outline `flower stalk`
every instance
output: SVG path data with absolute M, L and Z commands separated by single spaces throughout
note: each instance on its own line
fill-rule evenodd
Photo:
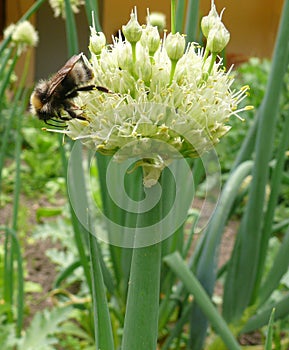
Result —
M 171 0 L 171 33 L 174 34 L 176 33 L 176 0 Z

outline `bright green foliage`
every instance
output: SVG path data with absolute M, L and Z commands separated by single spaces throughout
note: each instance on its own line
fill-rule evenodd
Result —
M 36 349 L 43 350 L 52 350 L 54 349 L 53 345 L 57 343 L 57 338 L 53 335 L 59 331 L 59 324 L 64 321 L 68 318 L 71 311 L 71 307 L 67 307 L 65 308 L 56 308 L 51 311 L 45 310 L 42 312 L 36 314 L 31 323 L 24 336 L 19 340 L 18 345 L 18 350 L 32 350 Z

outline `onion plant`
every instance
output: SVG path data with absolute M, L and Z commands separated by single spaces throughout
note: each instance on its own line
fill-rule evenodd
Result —
M 91 31 L 87 67 L 93 71 L 95 90 L 82 92 L 73 100 L 81 112 L 81 117 L 68 120 L 65 129 L 54 129 L 62 145 L 63 135 L 71 147 L 69 160 L 63 146 L 61 150 L 64 171 L 67 175 L 67 186 L 74 237 L 79 256 L 56 280 L 56 287 L 77 267 L 82 266 L 92 300 L 95 349 L 114 350 L 226 349 L 241 349 L 237 339 L 241 333 L 255 330 L 269 323 L 265 349 L 272 349 L 273 321 L 288 315 L 288 293 L 280 301 L 268 301 L 288 268 L 289 230 L 284 237 L 268 273 L 265 268 L 269 242 L 275 229 L 274 218 L 289 140 L 288 136 L 289 118 L 285 118 L 283 132 L 271 175 L 269 171 L 283 77 L 288 67 L 289 0 L 285 0 L 266 93 L 247 138 L 242 146 L 234 166 L 220 194 L 220 169 L 214 147 L 229 130 L 229 118 L 242 118 L 250 106 L 240 107 L 248 91 L 248 86 L 233 90 L 232 68 L 226 70 L 220 57 L 229 40 L 230 36 L 213 2 L 209 14 L 202 19 L 201 26 L 207 45 L 203 48 L 196 42 L 199 1 L 171 0 L 171 32 L 161 35 L 148 16 L 147 24 L 139 25 L 136 8 L 132 11 L 129 22 L 121 28 L 122 32 L 108 45 L 101 29 L 98 1 L 50 1 L 54 12 L 65 19 L 69 56 L 78 53 L 78 38 L 74 17 L 79 5 L 84 4 Z M 16 25 L 7 30 L 0 48 L 0 91 L 1 121 L 4 130 L 1 144 L 0 175 L 4 164 L 7 143 L 13 120 L 17 120 L 15 152 L 16 168 L 12 224 L 0 227 L 5 234 L 5 281 L 4 302 L 9 306 L 6 314 L 8 322 L 13 323 L 14 288 L 13 267 L 17 260 L 18 291 L 16 335 L 20 338 L 23 325 L 23 275 L 21 251 L 17 234 L 17 219 L 20 185 L 21 122 L 20 118 L 27 106 L 27 92 L 24 88 L 27 66 L 15 95 L 14 104 L 8 116 L 4 114 L 7 88 L 15 66 L 25 45 L 34 45 L 37 37 L 26 21 L 44 1 L 38 0 Z M 230 259 L 221 271 L 217 270 L 220 242 L 244 179 L 252 174 L 247 202 Z M 192 201 L 205 175 L 209 198 L 209 180 L 214 179 L 219 200 L 193 251 L 191 245 L 201 215 L 192 209 Z M 212 301 L 215 284 L 220 275 L 224 281 L 224 292 L 221 314 Z M 25 33 L 29 32 L 34 41 L 28 43 Z M 97 174 L 98 184 L 94 181 L 92 168 Z M 269 184 L 271 193 L 266 198 L 266 188 Z M 207 340 L 209 323 L 213 330 Z M 187 37 L 181 34 L 184 27 Z
M 229 33 L 223 24 L 213 3 L 209 15 L 203 19 L 203 31 L 207 39 L 207 46 L 204 51 L 192 43 L 186 44 L 185 37 L 176 32 L 176 4 L 172 0 L 172 32 L 161 39 L 157 29 L 148 22 L 144 27 L 138 23 L 136 10 L 131 13 L 130 22 L 122 27 L 123 37 L 114 38 L 113 45 L 107 47 L 105 36 L 92 25 L 90 42 L 91 63 L 96 83 L 99 88 L 92 92 L 79 95 L 77 102 L 85 112 L 85 119 L 73 119 L 67 122 L 67 128 L 61 132 L 75 140 L 80 140 L 93 151 L 88 163 L 92 162 L 96 151 L 102 198 L 99 212 L 91 215 L 89 201 L 85 195 L 89 186 L 82 181 L 77 181 L 81 165 L 77 167 L 79 156 L 79 146 L 75 145 L 76 151 L 71 154 L 69 169 L 69 187 L 71 204 L 82 225 L 97 237 L 89 237 L 96 344 L 97 348 L 156 349 L 159 337 L 159 321 L 166 325 L 170 320 L 177 305 L 168 298 L 160 301 L 160 295 L 171 294 L 175 277 L 162 262 L 162 258 L 176 251 L 189 253 L 184 247 L 184 226 L 194 194 L 192 170 L 194 163 L 190 159 L 202 156 L 205 152 L 210 150 L 229 129 L 226 124 L 230 117 L 237 115 L 250 106 L 238 110 L 238 105 L 246 95 L 247 86 L 235 92 L 230 89 L 232 82 L 231 69 L 227 73 L 220 69 L 222 62 L 217 60 L 217 54 L 225 48 L 229 39 Z M 101 257 L 101 245 L 97 242 L 99 238 L 109 243 L 113 275 L 107 273 Z M 223 326 L 218 328 L 223 339 L 230 346 L 237 349 L 238 345 L 228 327 L 223 331 Z M 202 306 L 207 305 L 208 298 L 202 288 L 194 289 L 196 299 Z M 209 316 L 212 322 L 226 324 L 210 303 Z M 186 294 L 185 303 L 189 306 L 188 291 L 180 284 L 177 298 L 183 298 Z M 108 304 L 114 300 L 114 312 L 118 315 L 117 320 L 109 314 Z M 100 216 L 105 216 L 104 228 L 94 219 Z M 116 337 L 112 331 L 117 328 L 123 329 L 122 334 Z M 182 342 L 181 328 L 175 336 Z M 108 287 L 112 294 L 108 296 L 106 292 Z M 168 276 L 161 276 L 166 270 Z

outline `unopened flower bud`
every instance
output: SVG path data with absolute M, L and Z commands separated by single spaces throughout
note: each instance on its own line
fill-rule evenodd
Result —
M 138 22 L 136 16 L 137 15 L 133 12 L 132 12 L 130 17 L 131 17 L 129 21 L 126 25 L 122 26 L 122 31 L 127 41 L 131 43 L 135 43 L 139 41 L 142 35 L 142 28 Z
M 209 33 L 207 40 L 207 48 L 213 53 L 218 53 L 222 51 L 227 45 L 230 39 L 230 34 L 228 30 L 225 27 L 222 22 L 218 22 L 220 23 L 212 29 Z
M 116 52 L 117 52 L 117 59 L 118 67 L 122 69 L 129 70 L 131 70 L 130 69 L 132 65 L 132 52 L 130 44 L 123 42 L 123 43 L 119 45 Z
M 170 33 L 167 37 L 165 41 L 165 46 L 168 56 L 171 60 L 176 61 L 180 59 L 183 56 L 186 44 L 184 36 L 183 36 L 178 33 L 174 34 Z
M 216 10 L 216 8 L 213 0 L 212 0 L 211 7 L 211 9 L 208 15 L 203 17 L 201 21 L 201 27 L 203 34 L 207 39 L 208 37 L 209 33 L 212 28 L 221 20 Z
M 149 60 L 146 56 L 146 53 L 139 50 L 139 57 L 137 63 L 134 68 L 135 68 L 136 75 L 146 83 L 149 84 L 149 82 L 151 78 L 152 72 L 152 68 Z
M 157 50 L 159 46 L 160 42 L 160 36 L 157 27 L 154 27 L 150 25 L 147 25 L 143 32 L 141 39 L 141 43 L 143 47 L 147 47 L 150 55 L 153 56 L 154 54 Z
M 92 27 L 90 27 L 91 33 L 89 46 L 89 50 L 93 53 L 97 55 L 99 55 L 101 52 L 106 43 L 106 39 L 105 36 L 102 32 L 96 32 L 96 30 Z

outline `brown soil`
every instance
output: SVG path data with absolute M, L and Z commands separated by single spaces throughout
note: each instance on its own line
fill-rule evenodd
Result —
M 35 313 L 44 309 L 52 307 L 52 301 L 48 293 L 52 290 L 53 283 L 55 279 L 56 275 L 55 266 L 51 261 L 46 255 L 46 251 L 51 248 L 55 246 L 55 244 L 53 244 L 48 240 L 38 240 L 31 244 L 27 244 L 25 247 L 24 259 L 26 262 L 27 275 L 25 279 L 27 281 L 31 281 L 40 284 L 42 288 L 42 291 L 37 293 L 32 293 L 26 297 L 29 304 L 29 314 L 26 320 L 26 325 L 29 323 Z

